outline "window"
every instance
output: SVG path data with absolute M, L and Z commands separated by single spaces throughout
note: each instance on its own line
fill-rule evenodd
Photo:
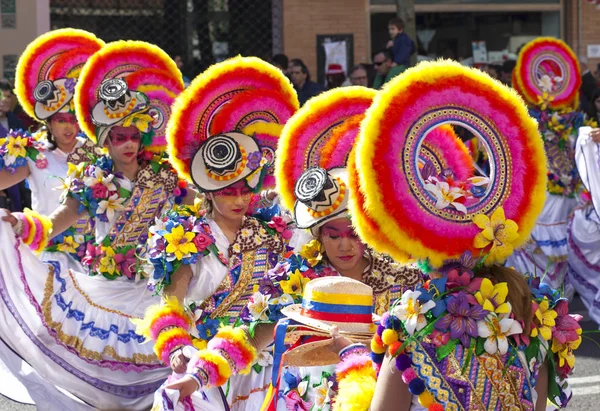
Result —
M 14 80 L 15 76 L 16 67 L 18 59 L 18 55 L 4 55 L 2 60 L 3 76 L 6 79 L 10 80 Z
M 12 29 L 16 28 L 16 0 L 0 0 L 0 27 L 3 29 Z

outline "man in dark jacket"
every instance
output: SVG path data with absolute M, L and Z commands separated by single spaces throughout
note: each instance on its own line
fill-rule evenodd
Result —
M 310 80 L 310 74 L 307 67 L 301 59 L 294 59 L 290 61 L 289 72 L 291 80 L 297 92 L 299 101 L 301 106 L 309 99 L 319 94 L 324 91 L 323 86 Z

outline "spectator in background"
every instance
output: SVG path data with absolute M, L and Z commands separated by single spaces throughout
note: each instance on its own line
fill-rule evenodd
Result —
M 349 74 L 350 83 L 353 85 L 360 86 L 368 87 L 368 71 L 366 67 L 362 64 L 358 64 L 352 68 Z
M 416 52 L 416 47 L 414 42 L 404 31 L 405 26 L 403 20 L 399 18 L 392 18 L 388 24 L 388 29 L 391 39 L 387 45 L 387 49 L 391 52 L 393 64 L 407 68 L 410 66 L 410 56 Z
M 182 55 L 175 55 L 173 59 L 175 62 L 178 68 L 181 72 L 182 74 L 182 78 L 184 82 L 184 86 L 187 88 L 188 87 L 190 83 L 190 79 L 185 75 L 183 71 L 184 69 L 184 62 L 181 56 Z
M 14 88 L 11 82 L 7 80 L 0 80 L 0 90 L 2 95 L 2 99 L 7 101 L 8 103 L 9 112 L 13 115 L 17 117 L 21 124 L 20 128 L 31 131 L 32 126 L 36 126 L 33 128 L 37 128 L 37 123 L 30 117 L 25 113 L 19 104 L 17 97 L 13 90 Z
M 23 125 L 19 118 L 15 114 L 10 111 L 11 102 L 10 98 L 5 98 L 5 94 L 0 95 L 0 138 L 6 137 L 9 131 L 14 130 L 23 129 Z M 23 211 L 23 206 L 21 196 L 21 188 L 19 183 L 4 190 L 0 190 L 0 208 L 5 208 L 14 212 L 19 211 Z
M 580 88 L 581 101 L 582 109 L 589 112 L 593 105 L 593 96 L 597 88 L 597 84 L 596 80 L 594 76 L 591 72 L 587 65 L 588 61 L 587 57 L 583 56 L 580 56 L 579 61 L 582 79 L 582 82 Z M 583 101 L 583 97 L 585 97 L 585 101 Z
M 381 51 L 374 55 L 373 60 L 373 64 L 377 72 L 377 74 L 374 80 L 373 88 L 379 89 L 386 83 L 399 74 L 403 72 L 406 68 L 406 66 L 392 66 L 392 60 L 390 51 L 386 49 Z
M 501 71 L 500 74 L 500 81 L 507 85 L 507 86 L 512 87 L 512 75 L 513 71 L 516 66 L 516 60 L 505 60 L 502 65 Z
M 297 92 L 299 101 L 301 106 L 310 98 L 315 96 L 324 91 L 323 87 L 321 85 L 310 80 L 310 74 L 307 67 L 301 59 L 292 59 L 289 67 L 291 80 Z
M 271 61 L 273 65 L 274 65 L 278 68 L 287 76 L 289 76 L 289 61 L 288 57 L 284 54 L 277 54 L 272 57 Z
M 327 90 L 347 85 L 350 83 L 346 83 L 346 77 L 341 65 L 337 64 L 329 64 L 326 71 L 327 86 Z
M 589 104 L 589 108 L 587 112 L 589 118 L 594 120 L 600 123 L 600 88 L 597 88 L 592 96 L 590 101 Z

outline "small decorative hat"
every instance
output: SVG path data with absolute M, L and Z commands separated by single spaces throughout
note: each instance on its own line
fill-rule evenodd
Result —
M 329 64 L 326 71 L 326 75 L 339 74 L 344 74 L 344 71 L 341 65 L 339 64 Z
M 200 190 L 208 192 L 222 189 L 241 181 L 246 181 L 251 189 L 257 191 L 262 187 L 265 177 L 270 174 L 278 139 L 282 126 L 299 106 L 296 93 L 288 79 L 275 67 L 258 58 L 250 57 L 236 57 L 212 66 L 195 78 L 190 85 L 176 100 L 167 130 L 169 157 L 181 176 L 197 185 Z
M 417 259 L 428 259 L 433 267 L 438 267 L 450 260 L 457 260 L 466 250 L 477 256 L 487 252 L 486 263 L 499 263 L 517 247 L 526 242 L 544 203 L 546 179 L 546 160 L 542 141 L 539 137 L 536 123 L 529 115 L 526 107 L 516 92 L 480 71 L 462 66 L 454 61 L 421 62 L 390 82 L 376 97 L 362 122 L 353 161 L 349 162 L 350 187 L 353 191 L 350 203 L 350 211 L 359 235 L 364 239 L 369 238 L 373 223 L 385 242 L 368 242 L 376 251 L 387 252 L 399 262 L 409 255 Z M 476 177 L 470 181 L 449 183 L 438 178 L 424 178 L 419 167 L 421 147 L 429 132 L 443 124 L 459 125 L 468 129 L 480 140 L 489 160 L 490 174 L 482 190 Z M 469 189 L 478 192 L 477 197 L 465 202 L 462 197 L 469 197 Z M 352 201 L 357 190 L 362 201 Z M 385 244 L 392 244 L 395 248 L 387 249 Z
M 526 102 L 533 106 L 537 106 L 543 104 L 552 109 L 575 109 L 579 103 L 579 91 L 582 79 L 579 64 L 575 55 L 569 46 L 561 40 L 548 37 L 540 37 L 526 44 L 520 51 L 513 74 L 513 87 L 520 92 Z
M 75 91 L 75 86 L 82 67 L 90 57 L 104 46 L 103 42 L 87 31 L 75 29 L 60 29 L 43 34 L 27 46 L 17 64 L 15 84 L 15 90 L 20 104 L 29 116 L 40 121 L 45 121 L 58 112 L 65 112 L 74 111 L 71 106 Z
M 109 44 L 90 58 L 83 68 L 76 92 L 75 103 L 77 116 L 82 128 L 89 138 L 102 146 L 111 128 L 118 125 L 126 126 L 133 125 L 139 129 L 142 134 L 142 145 L 150 151 L 159 152 L 165 149 L 166 143 L 165 137 L 167 120 L 171 115 L 171 106 L 177 96 L 184 88 L 182 77 L 174 61 L 161 49 L 154 45 L 140 41 L 118 41 Z

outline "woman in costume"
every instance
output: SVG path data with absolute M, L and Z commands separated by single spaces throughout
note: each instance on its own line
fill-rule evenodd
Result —
M 153 266 L 150 288 L 164 296 L 165 304 L 150 308 L 140 328 L 155 344 L 156 355 L 172 367 L 175 373 L 167 383 L 179 380 L 186 369 L 192 344 L 201 349 L 190 362 L 188 368 L 207 362 L 207 374 L 186 378 L 174 386 L 182 388 L 181 398 L 189 409 L 259 409 L 270 381 L 270 355 L 261 351 L 272 342 L 272 324 L 251 324 L 251 317 L 243 310 L 268 271 L 277 265 L 286 250 L 287 224 L 278 214 L 264 208 L 257 217 L 246 216 L 253 194 L 259 192 L 266 178 L 273 184 L 272 169 L 278 137 L 284 124 L 298 108 L 297 96 L 289 81 L 278 69 L 259 59 L 237 57 L 215 65 L 199 75 L 177 99 L 168 129 L 169 156 L 181 175 L 194 184 L 205 196 L 202 207 L 175 209 L 158 221 L 151 231 L 149 259 Z M 179 391 L 161 388 L 156 395 L 154 409 L 173 409 L 179 401 Z M 191 398 L 186 398 L 199 388 Z
M 371 344 L 372 354 L 365 346 L 351 345 L 341 351 L 342 361 L 337 370 L 340 391 L 335 408 L 341 410 L 429 410 L 458 409 L 537 410 L 546 408 L 546 398 L 558 406 L 565 406 L 569 396 L 565 379 L 574 365 L 573 351 L 581 341 L 581 330 L 576 319 L 568 314 L 568 302 L 554 290 L 501 265 L 514 249 L 525 243 L 542 208 L 545 195 L 546 171 L 542 141 L 536 138 L 537 128 L 517 94 L 485 74 L 450 61 L 421 63 L 394 80 L 376 98 L 361 125 L 355 160 L 351 165 L 350 175 L 366 200 L 362 207 L 351 200 L 351 213 L 362 237 L 366 221 L 380 227 L 386 241 L 400 249 L 399 259 L 408 254 L 422 261 L 431 278 L 422 288 L 404 293 L 397 304 L 383 317 Z M 483 196 L 464 202 L 464 208 L 437 201 L 437 191 L 419 170 L 417 151 L 429 132 L 443 122 L 469 127 L 486 149 L 491 171 Z M 456 180 L 456 188 L 464 190 L 464 185 Z
M 548 170 L 547 197 L 543 212 L 539 217 L 531 236 L 531 243 L 522 249 L 515 252 L 507 261 L 507 266 L 511 266 L 520 272 L 533 274 L 552 287 L 563 290 L 567 273 L 567 228 L 569 217 L 577 203 L 576 197 L 581 189 L 581 184 L 574 158 L 578 128 L 584 124 L 584 116 L 577 109 L 581 79 L 580 71 L 576 56 L 563 41 L 551 38 L 539 38 L 525 45 L 520 52 L 514 72 L 513 87 L 522 95 L 529 107 L 530 115 L 537 119 L 548 162 Z M 572 295 L 572 291 L 566 290 L 568 295 Z
M 293 116 L 284 128 L 278 151 L 276 172 L 278 187 L 284 206 L 293 211 L 297 228 L 309 229 L 313 236 L 297 255 L 289 255 L 277 270 L 289 273 L 274 283 L 285 286 L 283 292 L 298 299 L 302 294 L 303 286 L 295 290 L 289 285 L 300 284 L 318 276 L 345 276 L 364 283 L 373 289 L 372 311 L 382 315 L 405 290 L 414 288 L 422 282 L 422 275 L 416 266 L 396 264 L 388 257 L 375 252 L 355 234 L 348 211 L 348 200 L 355 194 L 349 184 L 346 168 L 364 114 L 376 95 L 375 91 L 360 87 L 350 87 L 326 92 L 312 99 Z M 319 404 L 314 410 L 328 409 L 336 393 L 329 391 L 327 403 L 322 402 L 320 386 L 323 374 L 334 380 L 334 366 L 324 367 L 286 367 L 274 378 L 275 390 L 273 397 L 279 399 L 279 407 L 283 409 L 291 402 L 298 401 L 311 406 Z M 420 165 L 425 172 L 440 176 L 454 169 L 459 178 L 465 180 L 473 175 L 469 153 L 450 126 L 445 126 L 431 133 L 421 150 Z M 287 330 L 283 324 L 278 325 L 276 341 L 282 342 L 288 330 L 287 342 L 299 347 L 307 338 L 294 340 L 290 337 L 299 334 L 296 326 L 292 321 Z M 281 363 L 284 346 L 276 344 L 276 364 Z M 305 390 L 298 390 L 297 381 L 310 380 Z M 445 161 L 441 154 L 445 152 L 450 161 Z M 379 236 L 373 231 L 370 242 Z M 270 310 L 261 315 L 274 316 Z M 273 292 L 268 288 L 264 288 L 264 294 Z M 309 340 L 313 339 L 311 333 L 306 333 Z
M 187 194 L 172 167 L 158 155 L 165 146 L 165 128 L 175 96 L 183 90 L 181 75 L 173 61 L 159 48 L 143 42 L 116 42 L 105 46 L 91 57 L 82 69 L 75 93 L 75 103 L 78 120 L 88 137 L 100 147 L 106 148 L 109 155 L 98 155 L 97 151 L 78 149 L 70 157 L 82 163 L 70 167 L 66 202 L 49 218 L 33 211 L 4 217 L 13 227 L 4 222 L 0 231 L 1 241 L 5 247 L 0 255 L 0 286 L 4 321 L 0 332 L 6 343 L 47 380 L 68 391 L 92 407 L 142 409 L 149 407 L 154 392 L 169 372 L 152 353 L 152 344 L 142 344 L 144 338 L 136 332 L 131 320 L 143 315 L 144 310 L 152 303 L 152 294 L 147 291 L 141 265 L 150 221 L 177 202 L 191 202 L 191 195 Z M 55 253 L 50 261 L 42 263 L 26 248 L 42 249 L 50 236 L 59 234 L 84 214 L 90 215 L 96 237 L 86 245 L 86 255 L 79 261 L 65 253 Z
M 575 156 L 578 170 L 585 189 L 580 196 L 582 204 L 575 208 L 569 225 L 568 238 L 568 245 L 569 283 L 572 284 L 586 306 L 591 317 L 600 327 L 600 254 L 598 245 L 600 240 L 600 158 L 599 153 L 600 129 L 592 129 L 588 127 L 580 127 Z

